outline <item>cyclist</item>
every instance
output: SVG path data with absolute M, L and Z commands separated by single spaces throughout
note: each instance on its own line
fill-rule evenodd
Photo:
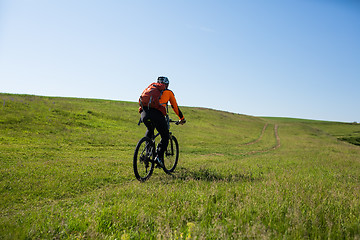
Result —
M 173 92 L 168 89 L 169 81 L 167 77 L 160 76 L 157 80 L 157 86 L 160 86 L 160 89 L 163 89 L 161 95 L 159 99 L 159 106 L 155 108 L 150 107 L 140 106 L 139 111 L 141 115 L 141 121 L 146 125 L 147 129 L 145 136 L 151 138 L 154 136 L 154 127 L 160 133 L 161 139 L 157 149 L 157 155 L 155 159 L 161 167 L 164 167 L 164 153 L 167 148 L 169 139 L 169 131 L 167 123 L 165 117 L 167 114 L 167 103 L 170 101 L 172 108 L 179 118 L 179 123 L 183 125 L 186 121 L 181 111 L 178 106 Z M 154 85 L 155 87 L 156 83 L 152 83 L 149 87 Z

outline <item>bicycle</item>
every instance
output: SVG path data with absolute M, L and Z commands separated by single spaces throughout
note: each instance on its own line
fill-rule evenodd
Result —
M 133 166 L 135 177 L 141 182 L 143 182 L 150 178 L 153 172 L 155 167 L 162 168 L 166 174 L 170 174 L 174 171 L 177 165 L 179 156 L 179 145 L 177 140 L 175 136 L 169 131 L 169 141 L 168 146 L 164 154 L 164 166 L 163 168 L 155 161 L 156 153 L 156 144 L 155 140 L 160 134 L 158 133 L 151 138 L 147 137 L 141 138 L 137 144 L 134 153 L 133 162 Z M 177 126 L 180 122 L 171 120 L 167 115 L 166 117 L 168 128 L 170 131 L 170 123 L 175 123 Z

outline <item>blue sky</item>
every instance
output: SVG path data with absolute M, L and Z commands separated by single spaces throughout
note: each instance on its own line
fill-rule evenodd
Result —
M 34 0 L 0 0 L 0 92 L 33 94 L 40 95 L 137 101 L 142 90 L 160 75 L 168 76 L 179 105 L 211 108 L 256 116 L 275 116 L 351 122 L 360 120 L 360 2 L 353 0 L 220 0 L 176 0 L 172 1 L 158 0 L 64 0 L 60 1 Z

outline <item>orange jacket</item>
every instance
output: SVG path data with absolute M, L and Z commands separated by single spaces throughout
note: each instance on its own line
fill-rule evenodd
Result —
M 159 102 L 162 106 L 166 107 L 168 102 L 170 101 L 170 103 L 174 111 L 182 121 L 184 118 L 184 117 L 177 104 L 177 102 L 175 98 L 174 94 L 171 90 L 167 89 L 165 90 L 164 90 L 159 100 Z

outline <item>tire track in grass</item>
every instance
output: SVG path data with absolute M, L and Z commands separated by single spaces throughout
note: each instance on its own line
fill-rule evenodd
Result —
M 268 125 L 268 124 L 267 122 L 264 126 L 260 135 L 256 140 L 251 141 L 247 143 L 242 144 L 239 146 L 242 146 L 251 145 L 256 143 L 260 141 L 262 138 Z
M 274 132 L 276 140 L 276 144 L 272 147 L 267 149 L 261 150 L 252 151 L 245 153 L 240 154 L 243 155 L 250 155 L 258 153 L 263 153 L 268 152 L 274 150 L 275 150 L 281 146 L 280 138 L 278 133 L 278 129 L 279 127 L 276 123 L 274 127 Z M 265 129 L 266 129 L 265 125 L 264 128 Z M 245 144 L 248 145 L 250 144 Z M 266 125 L 267 127 L 267 124 Z
M 274 133 L 276 140 L 276 144 L 273 146 L 269 148 L 261 150 L 256 150 L 248 152 L 242 153 L 238 153 L 234 155 L 241 155 L 243 156 L 250 155 L 258 153 L 263 153 L 275 150 L 281 146 L 280 139 L 278 132 L 279 125 L 275 124 L 274 129 Z M 258 139 L 254 140 L 250 142 L 238 145 L 239 146 L 246 146 L 254 144 L 260 141 L 262 138 L 264 134 L 266 129 L 267 129 L 268 123 L 266 123 L 263 128 L 261 134 Z M 224 154 L 222 153 L 212 153 L 203 155 L 201 156 L 224 156 Z

